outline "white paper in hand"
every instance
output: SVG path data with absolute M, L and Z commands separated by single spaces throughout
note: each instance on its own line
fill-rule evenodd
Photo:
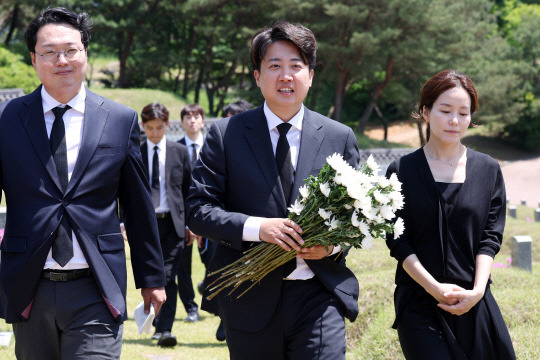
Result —
M 150 310 L 148 314 L 144 314 L 144 302 L 142 302 L 134 309 L 134 317 L 138 328 L 139 334 L 145 333 L 150 334 L 152 326 L 152 323 L 155 317 L 155 311 L 152 303 L 150 306 Z

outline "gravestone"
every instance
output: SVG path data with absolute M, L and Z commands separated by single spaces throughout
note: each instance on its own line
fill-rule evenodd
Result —
M 532 273 L 532 238 L 529 236 L 513 236 L 511 244 L 511 249 L 512 265 L 524 270 L 531 271 Z
M 536 208 L 538 209 L 535 209 L 535 214 L 534 219 L 535 217 L 535 222 L 540 222 L 540 208 Z
M 516 217 L 517 219 L 517 213 L 516 206 L 512 205 L 511 204 L 508 208 L 509 216 L 515 219 Z
M 521 205 L 526 206 L 526 199 L 521 199 Z

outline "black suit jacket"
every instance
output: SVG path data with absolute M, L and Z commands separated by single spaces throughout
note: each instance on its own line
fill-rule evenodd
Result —
M 219 242 L 212 260 L 212 267 L 218 269 L 239 259 L 250 243 L 242 241 L 244 223 L 249 216 L 268 217 L 287 217 L 287 205 L 280 182 L 263 107 L 259 108 L 213 123 L 208 134 L 199 159 L 192 174 L 191 194 L 188 200 L 188 226 L 196 233 Z M 356 167 L 359 159 L 356 137 L 350 128 L 307 109 L 304 115 L 300 150 L 291 199 L 295 199 L 299 194 L 299 188 L 310 175 L 317 175 L 326 162 L 326 158 L 336 152 L 342 154 L 351 165 Z M 284 272 L 277 268 L 241 298 L 236 300 L 237 293 L 227 297 L 226 290 L 217 296 L 220 315 L 229 326 L 248 331 L 256 331 L 264 327 L 271 317 L 279 301 Z M 346 316 L 352 321 L 358 315 L 358 282 L 354 275 L 345 265 L 344 255 L 306 262 L 320 281 L 336 296 Z
M 165 168 L 167 200 L 177 235 L 184 240 L 185 236 L 185 201 L 187 198 L 191 181 L 191 163 L 188 150 L 185 146 L 178 143 L 166 140 L 166 147 Z M 141 151 L 143 162 L 147 171 L 149 170 L 148 157 L 148 146 L 146 140 L 141 147 Z
M 149 187 L 139 150 L 139 128 L 135 111 L 86 90 L 85 114 L 80 149 L 75 167 L 67 188 L 63 194 L 51 152 L 44 119 L 40 87 L 31 94 L 0 104 L 0 188 L 6 193 L 7 215 L 4 238 L 1 244 L 0 281 L 0 316 L 9 323 L 24 321 L 30 316 L 33 299 L 47 255 L 54 239 L 54 234 L 63 216 L 67 216 L 109 310 L 115 319 L 120 322 L 127 318 L 125 299 L 126 291 L 126 264 L 125 243 L 121 234 L 117 211 L 118 199 L 123 206 L 136 287 L 156 287 L 165 285 L 163 262 Z

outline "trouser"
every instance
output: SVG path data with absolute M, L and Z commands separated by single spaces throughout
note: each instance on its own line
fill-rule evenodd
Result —
M 15 352 L 18 360 L 78 360 L 96 359 L 103 360 L 120 359 L 123 325 L 115 321 L 107 307 L 93 276 L 69 281 L 53 281 L 45 279 L 40 279 L 28 321 L 13 324 L 15 339 Z

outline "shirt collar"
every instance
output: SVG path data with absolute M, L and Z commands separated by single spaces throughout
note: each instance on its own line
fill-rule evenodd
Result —
M 194 143 L 197 144 L 199 148 L 202 147 L 204 140 L 202 134 L 203 133 L 200 133 L 198 139 L 197 137 L 196 141 L 192 141 L 186 134 L 185 137 L 186 147 L 190 148 L 189 147 Z
M 279 125 L 285 121 L 281 119 L 271 111 L 265 101 L 263 108 L 264 113 L 267 119 L 268 127 L 270 131 L 275 128 Z M 304 106 L 303 103 L 300 109 L 297 114 L 292 117 L 292 118 L 287 122 L 300 131 L 302 130 L 302 125 L 304 114 Z
M 86 90 L 84 85 L 81 85 L 81 88 L 77 95 L 69 101 L 66 105 L 68 105 L 73 109 L 83 114 L 84 114 L 85 108 Z M 56 107 L 62 104 L 55 99 L 46 91 L 44 86 L 42 86 L 41 91 L 43 110 L 44 114 Z
M 149 150 L 153 150 L 156 145 L 158 146 L 160 150 L 161 150 L 165 149 L 166 143 L 166 135 L 164 135 L 160 142 L 158 144 L 154 144 L 151 140 L 147 138 L 147 142 L 148 148 Z

